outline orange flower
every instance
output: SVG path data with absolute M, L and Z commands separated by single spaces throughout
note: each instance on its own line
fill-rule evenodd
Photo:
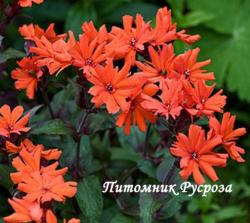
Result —
M 139 14 L 137 14 L 135 20 L 136 29 L 132 27 L 133 21 L 133 17 L 128 15 L 124 16 L 123 17 L 123 25 L 124 29 L 121 29 L 117 27 L 112 27 L 112 29 L 110 35 L 111 43 L 109 43 L 106 47 L 107 52 L 113 52 L 114 54 L 114 58 L 117 59 L 125 58 L 125 60 L 133 65 L 135 64 L 136 54 L 139 50 L 139 53 L 145 49 L 144 44 L 148 42 L 151 38 L 150 33 L 150 24 L 149 22 L 145 24 L 143 17 Z
M 66 41 L 62 39 L 60 39 L 52 43 L 44 36 L 41 37 L 41 39 L 35 38 L 35 42 L 36 46 L 30 48 L 30 52 L 34 53 L 38 56 L 37 65 L 40 67 L 47 66 L 51 75 L 57 72 L 58 73 L 62 71 L 64 69 L 72 64 L 72 58 L 70 54 L 69 55 L 69 51 L 76 43 L 74 36 L 72 32 L 69 32 L 69 37 L 68 41 Z
M 37 4 L 39 4 L 43 3 L 44 0 L 19 0 L 18 3 L 21 7 L 31 7 L 33 2 Z
M 191 85 L 189 80 L 185 79 L 184 79 L 182 80 L 181 80 L 183 88 L 183 89 L 179 97 L 180 97 L 180 105 L 185 109 L 188 111 L 188 109 L 190 109 L 189 112 L 190 113 L 194 112 L 195 115 L 197 111 L 193 109 L 195 105 L 195 103 L 193 99 L 192 90 L 192 85 Z
M 105 104 L 109 113 L 117 113 L 120 109 L 120 107 L 122 111 L 128 111 L 129 105 L 125 98 L 131 95 L 132 91 L 138 83 L 138 78 L 135 76 L 128 77 L 129 73 L 130 65 L 126 64 L 124 66 L 119 72 L 118 68 L 114 68 L 112 60 L 109 59 L 106 66 L 104 67 L 100 65 L 95 68 L 95 73 L 87 77 L 88 81 L 89 81 L 95 85 L 89 89 L 89 93 L 94 96 L 91 101 L 96 107 L 100 107 L 101 105 Z
M 50 210 L 49 209 L 46 213 L 46 222 L 49 223 L 56 223 L 58 222 L 56 217 L 52 211 Z M 80 220 L 75 218 L 70 219 L 69 221 L 66 221 L 64 218 L 63 223 L 80 223 Z
M 20 35 L 24 37 L 27 40 L 34 40 L 35 38 L 36 37 L 40 39 L 44 34 L 44 30 L 38 25 L 30 24 L 28 25 L 24 24 L 23 26 L 19 27 L 18 32 L 19 30 Z
M 177 56 L 174 60 L 171 67 L 171 73 L 169 74 L 169 78 L 176 78 L 178 79 L 183 78 L 188 79 L 193 82 L 197 80 L 214 80 L 214 76 L 213 72 L 206 73 L 205 74 L 206 70 L 201 70 L 201 68 L 208 65 L 212 61 L 208 60 L 201 62 L 197 62 L 197 58 L 200 50 L 201 49 L 197 48 L 193 50 L 189 50 L 186 52 Z
M 148 50 L 150 58 L 151 58 L 151 62 L 146 62 L 145 64 L 141 62 L 137 61 L 136 63 L 137 67 L 141 69 L 143 71 L 136 73 L 146 78 L 151 82 L 155 83 L 160 81 L 160 85 L 164 82 L 166 78 L 167 78 L 170 71 L 169 69 L 170 65 L 174 58 L 174 49 L 172 44 L 168 44 L 170 45 L 164 45 L 162 49 L 158 52 L 151 46 L 149 46 Z
M 38 148 L 36 152 L 32 154 L 23 149 L 20 153 L 20 157 L 15 158 L 12 163 L 13 167 L 15 167 L 19 172 L 15 173 L 11 173 L 11 178 L 13 182 L 18 184 L 17 189 L 27 194 L 23 197 L 31 202 L 37 201 L 42 203 L 54 200 L 60 202 L 64 202 L 67 197 L 71 197 L 75 196 L 77 183 L 72 181 L 65 182 L 62 175 L 66 174 L 67 168 L 56 170 L 56 168 L 59 164 L 56 162 L 46 167 L 41 167 L 41 148 Z
M 31 153 L 25 150 L 27 149 L 22 149 L 20 153 L 19 152 L 19 157 L 14 158 L 12 162 L 12 166 L 17 169 L 18 172 L 12 173 L 10 175 L 11 179 L 13 183 L 17 184 L 24 181 L 24 179 L 29 178 L 31 173 L 39 173 L 39 172 L 43 175 L 51 175 L 52 177 L 61 176 L 65 174 L 67 172 L 68 168 L 66 167 L 62 169 L 57 170 L 55 169 L 59 166 L 59 162 L 54 162 L 54 163 L 50 165 L 45 167 L 41 167 L 41 163 L 42 149 L 41 147 L 37 147 L 35 151 Z
M 142 94 L 145 94 L 153 97 L 158 90 L 158 88 L 156 85 L 152 84 L 148 84 L 141 89 L 141 86 L 135 89 L 127 100 L 129 103 L 129 111 L 127 112 L 123 112 L 119 115 L 117 120 L 116 125 L 120 127 L 125 126 L 124 130 L 125 134 L 130 134 L 130 129 L 131 125 L 135 125 L 138 124 L 139 129 L 142 131 L 146 131 L 147 127 L 146 123 L 144 122 L 147 120 L 151 123 L 155 123 L 157 119 L 157 118 L 152 112 L 145 109 L 141 105 L 143 101 Z
M 53 23 L 51 24 L 50 24 L 46 30 L 42 29 L 39 25 L 33 24 L 26 25 L 26 24 L 20 27 L 19 28 L 19 32 L 26 40 L 30 40 L 35 41 L 36 38 L 41 39 L 42 35 L 43 36 L 51 42 L 54 42 L 59 39 L 66 39 L 67 34 L 62 34 L 58 35 L 55 33 L 54 26 L 55 24 Z
M 211 95 L 214 89 L 216 84 L 214 84 L 211 86 L 206 85 L 204 81 L 197 81 L 194 85 L 194 89 L 188 82 L 184 82 L 187 84 L 184 84 L 187 94 L 191 94 L 194 102 L 194 106 L 196 106 L 192 109 L 186 109 L 188 110 L 190 114 L 199 116 L 203 115 L 210 116 L 214 114 L 214 112 L 218 112 L 222 113 L 223 111 L 223 107 L 225 106 L 226 102 L 226 96 L 222 95 L 222 90 L 219 90 L 217 93 L 212 96 Z
M 108 33 L 105 25 L 102 25 L 99 30 L 98 32 L 96 29 L 92 21 L 88 22 L 90 23 L 84 22 L 82 25 L 82 29 L 84 32 L 84 33 L 91 41 L 97 38 L 97 42 L 100 44 L 108 41 Z
M 8 201 L 9 203 L 15 211 L 16 212 L 6 217 L 4 217 L 4 221 L 9 223 L 13 223 L 32 222 L 41 223 L 41 219 L 43 214 L 43 211 L 38 202 L 31 202 L 25 199 L 22 199 L 14 198 L 11 200 L 10 198 Z
M 49 223 L 57 223 L 57 219 L 55 215 L 52 211 L 53 210 L 48 210 L 46 213 L 46 222 Z
M 35 58 L 24 58 L 20 61 L 16 63 L 21 67 L 12 71 L 11 74 L 12 79 L 16 80 L 15 83 L 15 88 L 19 90 L 26 89 L 26 94 L 29 99 L 33 99 L 34 97 L 35 92 L 37 89 L 38 83 L 43 74 L 42 70 L 38 67 L 37 67 Z
M 76 190 L 77 183 L 72 181 L 66 182 L 64 180 L 62 176 L 53 176 L 46 174 L 42 174 L 38 172 L 34 172 L 27 175 L 27 177 L 22 182 L 18 184 L 18 190 L 19 190 L 28 194 L 24 196 L 24 198 L 31 202 L 36 201 L 43 203 L 45 202 L 54 200 L 60 202 L 64 202 L 66 198 L 67 197 L 71 198 L 76 194 L 77 188 Z
M 80 223 L 80 219 L 73 218 L 69 220 L 68 223 Z M 63 223 L 67 223 L 65 219 L 63 222 Z
M 11 133 L 19 134 L 20 136 L 21 132 L 27 132 L 31 129 L 28 127 L 26 127 L 27 124 L 29 120 L 29 114 L 27 114 L 23 117 L 21 119 L 21 117 L 23 114 L 24 110 L 22 106 L 18 106 L 13 109 L 13 111 L 11 111 L 10 107 L 7 105 L 3 105 L 0 109 L 0 135 L 3 136 L 8 137 L 9 139 Z
M 174 120 L 177 116 L 179 116 L 182 109 L 180 105 L 180 94 L 182 90 L 182 84 L 176 80 L 174 80 L 166 79 L 162 84 L 162 92 L 160 98 L 161 101 L 145 95 L 143 97 L 146 101 L 142 102 L 142 106 L 146 109 L 151 110 L 157 115 L 159 114 L 166 117 L 168 120 L 170 115 Z
M 57 223 L 57 219 L 53 212 L 50 210 L 49 209 L 46 213 L 46 222 L 49 223 Z M 63 218 L 63 223 L 78 223 L 82 222 L 79 220 L 81 219 L 73 218 L 68 221 L 64 219 Z
M 234 129 L 234 124 L 236 119 L 235 115 L 230 116 L 230 115 L 229 111 L 223 114 L 223 116 L 222 123 L 218 123 L 220 122 L 214 117 L 211 117 L 209 120 L 210 131 L 209 132 L 209 136 L 212 137 L 216 135 L 220 136 L 222 140 L 222 144 L 225 149 L 229 154 L 230 157 L 235 160 L 239 162 L 243 162 L 245 161 L 241 156 L 240 154 L 245 154 L 245 150 L 243 148 L 236 146 L 236 142 L 234 141 L 238 140 L 238 138 L 246 133 L 246 129 L 242 128 Z
M 94 67 L 98 64 L 106 60 L 106 56 L 103 52 L 105 43 L 99 44 L 98 43 L 98 38 L 96 38 L 91 41 L 86 35 L 82 35 L 79 40 L 76 44 L 69 52 L 73 59 L 73 65 L 82 69 L 83 69 L 83 73 L 89 75 L 94 72 Z
M 176 33 L 177 38 L 184 42 L 188 44 L 192 44 L 200 39 L 200 35 L 192 35 L 186 34 L 186 30 L 181 30 L 181 31 Z
M 173 24 L 172 21 L 171 14 L 171 10 L 168 10 L 167 7 L 165 7 L 159 9 L 156 15 L 156 22 L 154 30 L 153 28 L 151 34 L 152 36 L 152 40 L 149 42 L 154 46 L 162 45 L 164 44 L 172 41 L 176 39 L 176 24 Z
M 213 151 L 215 147 L 221 144 L 221 138 L 218 136 L 208 139 L 206 139 L 205 135 L 205 131 L 200 127 L 195 125 L 191 125 L 189 129 L 188 136 L 181 133 L 177 134 L 177 140 L 170 149 L 171 154 L 175 156 L 180 158 L 180 167 L 181 169 L 180 174 L 183 180 L 187 180 L 192 173 L 194 179 L 197 184 L 202 184 L 205 182 L 204 178 L 201 173 L 200 170 L 211 179 L 216 182 L 218 179 L 217 175 L 212 166 L 225 167 L 228 156 L 227 154 L 216 153 Z
M 47 160 L 58 160 L 60 157 L 62 152 L 57 149 L 53 149 L 45 150 L 44 146 L 42 145 L 36 145 L 36 146 L 28 139 L 26 139 L 22 142 L 21 142 L 20 146 L 17 146 L 8 141 L 6 143 L 6 149 L 8 153 L 19 153 L 23 150 L 25 150 L 30 153 L 33 154 L 35 153 L 37 149 L 41 149 L 42 152 L 41 153 L 42 158 L 46 159 Z
M 191 44 L 197 41 L 200 37 L 199 35 L 191 35 L 185 34 L 185 30 L 182 30 L 179 32 L 176 31 L 176 24 L 172 24 L 171 11 L 166 7 L 159 9 L 156 15 L 156 24 L 154 29 L 152 29 L 151 33 L 152 39 L 150 42 L 153 46 L 157 46 L 165 44 L 177 39 L 179 39 L 184 42 Z

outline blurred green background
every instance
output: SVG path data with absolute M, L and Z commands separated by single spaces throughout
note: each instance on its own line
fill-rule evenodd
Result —
M 65 32 L 71 30 L 77 33 L 81 32 L 81 24 L 85 21 L 93 20 L 97 27 L 105 23 L 109 29 L 113 25 L 121 25 L 122 15 L 141 13 L 145 19 L 154 21 L 156 11 L 161 7 L 167 6 L 172 9 L 173 19 L 178 25 L 179 29 L 187 29 L 189 33 L 200 34 L 202 38 L 193 47 L 201 47 L 200 59 L 212 58 L 212 64 L 206 68 L 210 71 L 215 71 L 217 87 L 223 89 L 228 98 L 226 109 L 236 115 L 238 119 L 237 126 L 243 126 L 249 129 L 250 125 L 250 53 L 250 0 L 146 0 L 142 1 L 136 0 L 46 0 L 42 5 L 35 5 L 31 8 L 23 9 L 21 13 L 8 27 L 5 39 L 5 49 L 10 50 L 0 55 L 0 61 L 3 62 L 10 58 L 19 56 L 19 54 L 10 49 L 23 50 L 23 39 L 18 35 L 17 27 L 23 24 L 36 23 L 45 28 L 51 23 L 56 23 L 56 29 L 58 33 Z M 196 197 L 186 202 L 179 208 L 179 212 L 167 222 L 191 223 L 195 222 L 210 223 L 219 222 L 246 223 L 250 222 L 250 169 L 248 148 L 250 144 L 250 137 L 246 136 L 241 140 L 240 145 L 246 149 L 247 153 L 244 157 L 248 161 L 242 165 L 229 160 L 227 168 L 217 170 L 221 180 L 218 183 L 233 184 L 233 194 L 211 194 L 205 198 Z M 10 60 L 4 72 L 0 73 L 0 93 L 1 103 L 16 104 L 20 102 L 30 107 L 36 104 L 26 99 L 24 94 L 17 93 L 14 89 L 13 82 L 8 76 L 10 71 L 15 68 L 15 60 Z M 179 42 L 176 45 L 176 52 L 182 52 L 190 47 Z

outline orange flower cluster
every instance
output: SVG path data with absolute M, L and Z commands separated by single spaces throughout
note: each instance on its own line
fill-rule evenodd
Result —
M 88 92 L 93 96 L 92 101 L 97 108 L 104 104 L 110 114 L 120 113 L 116 124 L 121 127 L 125 124 L 125 132 L 129 134 L 131 125 L 137 124 L 142 131 L 146 130 L 146 120 L 154 123 L 158 118 L 153 114 L 158 114 L 158 107 L 156 102 L 156 109 L 146 106 L 154 98 L 161 89 L 165 79 L 185 79 L 181 77 L 186 75 L 182 69 L 187 69 L 190 76 L 186 79 L 195 80 L 210 80 L 214 78 L 212 73 L 207 73 L 203 75 L 204 71 L 199 69 L 210 63 L 208 61 L 196 63 L 196 58 L 199 50 L 189 51 L 179 56 L 175 57 L 172 42 L 177 39 L 190 44 L 199 39 L 199 35 L 191 35 L 185 34 L 185 30 L 177 31 L 176 24 L 172 23 L 171 18 L 171 12 L 166 7 L 159 10 L 156 16 L 156 24 L 154 28 L 150 26 L 150 22 L 144 22 L 143 17 L 138 14 L 134 20 L 132 16 L 123 16 L 123 29 L 114 26 L 109 33 L 104 24 L 98 31 L 94 26 L 92 22 L 85 22 L 82 26 L 83 34 L 80 35 L 77 42 L 72 32 L 67 35 L 56 35 L 53 28 L 53 24 L 45 31 L 36 25 L 24 25 L 19 30 L 22 36 L 27 40 L 31 41 L 36 46 L 31 46 L 29 50 L 32 56 L 33 67 L 27 71 L 26 66 L 19 63 L 20 68 L 12 72 L 12 76 L 16 81 L 16 85 L 17 89 L 26 89 L 29 99 L 34 97 L 33 92 L 37 89 L 37 85 L 42 75 L 40 72 L 45 65 L 48 68 L 50 75 L 57 74 L 70 65 L 78 68 L 93 86 Z M 150 54 L 150 61 L 138 61 L 139 56 L 143 57 Z M 113 65 L 117 62 L 122 60 L 124 61 L 124 66 L 120 69 Z M 132 67 L 136 67 L 141 70 L 135 73 L 130 72 Z M 190 108 L 195 107 L 195 102 L 189 100 Z M 184 62 L 186 67 L 181 67 Z M 184 87 L 180 86 L 182 91 Z M 163 65 L 159 65 L 162 61 Z M 169 112 L 165 112 L 167 116 Z
M 147 122 L 154 123 L 158 120 L 159 116 L 169 120 L 176 120 L 184 111 L 189 114 L 192 121 L 203 116 L 208 117 L 210 130 L 207 134 L 202 128 L 191 124 L 187 137 L 183 132 L 178 134 L 175 142 L 170 150 L 173 155 L 180 158 L 181 175 L 185 180 L 192 174 L 198 184 L 205 182 L 200 170 L 214 181 L 218 179 L 212 166 L 225 166 L 228 156 L 239 162 L 244 161 L 241 155 L 245 150 L 237 146 L 235 141 L 247 131 L 243 128 L 234 130 L 235 116 L 225 113 L 221 124 L 215 117 L 215 113 L 223 113 L 223 109 L 226 103 L 226 99 L 221 90 L 214 93 L 215 85 L 206 83 L 215 79 L 213 72 L 208 72 L 203 68 L 209 64 L 211 60 L 198 61 L 199 48 L 189 50 L 176 56 L 174 49 L 173 41 L 180 40 L 190 45 L 199 39 L 199 35 L 188 35 L 185 30 L 178 31 L 176 24 L 172 22 L 171 11 L 165 7 L 158 10 L 154 27 L 139 14 L 134 17 L 127 15 L 123 16 L 123 28 L 113 26 L 109 32 L 104 25 L 97 30 L 91 22 L 82 24 L 83 32 L 77 41 L 71 31 L 66 34 L 59 35 L 55 33 L 52 25 L 45 31 L 36 25 L 25 25 L 19 29 L 22 36 L 33 44 L 29 49 L 30 58 L 25 58 L 19 64 L 20 68 L 12 72 L 12 76 L 16 81 L 16 89 L 26 89 L 28 97 L 32 98 L 42 75 L 41 72 L 42 68 L 47 67 L 50 75 L 56 75 L 69 66 L 75 66 L 92 85 L 88 93 L 93 96 L 91 102 L 98 108 L 105 105 L 108 113 L 117 115 L 117 126 L 124 127 L 125 134 L 130 134 L 130 127 L 136 124 L 141 131 L 147 131 Z M 219 146 L 223 147 L 229 155 L 215 151 Z
M 235 116 L 230 117 L 230 113 L 227 112 L 223 115 L 223 119 L 221 125 L 215 117 L 210 118 L 209 124 L 210 128 L 206 138 L 205 131 L 199 126 L 195 125 L 191 125 L 188 132 L 188 136 L 180 132 L 177 136 L 177 140 L 170 149 L 171 153 L 175 156 L 181 158 L 180 163 L 180 167 L 181 169 L 180 173 L 183 179 L 187 180 L 190 175 L 192 174 L 196 183 L 199 184 L 203 184 L 205 180 L 200 171 L 200 170 L 206 175 L 213 181 L 217 181 L 218 178 L 213 166 L 221 167 L 225 167 L 227 160 L 229 156 L 233 159 L 239 162 L 244 162 L 244 161 L 240 154 L 245 154 L 244 149 L 237 146 L 235 141 L 240 136 L 244 135 L 246 132 L 245 128 L 233 129 L 234 127 Z M 223 146 L 227 153 L 219 153 L 215 151 L 215 147 Z
M 0 136 L 5 138 L 5 142 L 2 149 L 3 151 L 16 155 L 12 162 L 12 166 L 18 171 L 11 174 L 11 179 L 16 186 L 17 184 L 17 189 L 20 193 L 16 194 L 14 198 L 8 201 L 15 211 L 15 213 L 9 216 L 4 218 L 4 221 L 12 223 L 21 222 L 32 222 L 42 223 L 44 218 L 49 223 L 53 223 L 57 222 L 56 218 L 51 210 L 52 206 L 52 201 L 64 202 L 67 197 L 72 198 L 76 193 L 77 188 L 77 183 L 72 181 L 66 182 L 64 180 L 64 176 L 68 169 L 69 168 L 57 169 L 59 165 L 58 159 L 61 157 L 61 152 L 57 149 L 45 149 L 43 145 L 34 145 L 30 140 L 26 138 L 22 140 L 22 134 L 27 132 L 31 129 L 27 126 L 29 119 L 29 114 L 23 115 L 24 110 L 21 106 L 15 107 L 12 112 L 8 105 L 5 105 L 0 108 Z M 21 143 L 13 142 L 11 137 L 14 135 L 20 136 Z M 68 222 L 75 223 L 81 222 L 77 219 L 73 219 Z
M 18 3 L 21 7 L 31 7 L 32 5 L 32 3 L 40 4 L 44 2 L 44 0 L 19 0 Z
M 43 63 L 41 61 L 38 65 L 38 57 L 30 55 L 29 56 L 16 63 L 20 66 L 11 72 L 11 76 L 15 81 L 15 85 L 16 89 L 21 90 L 26 90 L 26 94 L 29 99 L 34 99 L 35 93 L 37 90 L 39 82 L 41 81 L 44 74 L 42 67 L 43 67 Z M 21 27 L 19 29 L 20 34 L 24 37 L 27 42 L 28 40 L 28 51 L 30 46 L 34 45 L 34 42 L 41 39 L 45 39 L 52 43 L 58 41 L 62 41 L 66 38 L 67 34 L 57 35 L 54 30 L 54 24 L 52 24 L 45 30 L 41 28 L 37 25 L 29 24 L 31 25 L 24 25 Z

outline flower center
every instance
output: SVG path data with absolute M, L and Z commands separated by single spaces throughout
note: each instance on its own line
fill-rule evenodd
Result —
M 37 78 L 36 72 L 34 71 L 30 71 L 29 73 L 31 77 L 36 78 Z
M 15 130 L 13 129 L 15 128 L 11 125 L 9 125 L 7 129 L 9 131 Z
M 87 58 L 85 61 L 85 64 L 88 65 L 92 66 L 93 64 L 93 60 L 91 58 Z
M 190 71 L 188 69 L 184 71 L 184 75 L 186 79 L 187 78 L 190 76 Z
M 44 185 L 41 189 L 42 193 L 45 194 L 49 192 L 50 191 L 50 187 L 48 185 Z
M 108 83 L 106 86 L 106 90 L 110 92 L 110 93 L 114 91 L 114 89 L 111 83 Z
M 166 104 L 165 107 L 168 112 L 170 112 L 171 108 L 171 105 L 170 104 Z
M 138 106 L 138 102 L 134 101 L 133 101 L 131 105 L 131 110 L 136 110 L 134 109 Z
M 125 102 L 130 102 L 131 100 L 130 96 L 129 98 L 128 96 L 125 100 L 127 101 Z
M 133 37 L 132 39 L 131 37 L 130 44 L 132 47 L 136 47 L 135 46 L 137 42 L 137 39 Z
M 161 71 L 160 74 L 162 76 L 166 76 L 167 72 L 168 71 L 163 70 L 165 71 Z
M 202 98 L 201 101 L 202 104 L 205 104 L 206 100 L 206 98 Z
M 191 155 L 192 159 L 197 159 L 198 158 L 198 154 L 195 152 L 194 151 Z

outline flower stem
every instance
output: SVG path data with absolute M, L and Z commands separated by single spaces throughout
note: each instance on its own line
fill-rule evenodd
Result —
M 51 104 L 47 93 L 45 89 L 40 90 L 42 91 L 42 94 L 45 102 L 50 114 L 51 118 L 54 119 L 55 117 L 53 110 L 51 106 Z
M 83 128 L 90 113 L 92 113 L 92 110 L 86 110 L 88 111 L 84 112 L 78 127 L 77 130 L 77 139 L 76 156 L 76 170 L 75 168 L 76 172 L 75 171 L 76 175 L 76 178 L 79 179 L 81 178 L 80 167 L 80 156 L 81 142 L 82 132 L 82 128 Z
M 47 107 L 51 117 L 51 119 L 55 119 L 55 115 L 52 108 L 48 95 L 48 93 L 47 92 L 50 81 L 50 76 L 48 72 L 48 69 L 46 68 L 41 69 L 43 70 L 43 78 L 40 84 L 39 85 L 39 89 L 42 94 L 43 99 L 46 105 L 46 107 Z
M 80 177 L 80 152 L 81 142 L 81 138 L 80 136 L 77 142 L 76 153 L 76 178 L 79 179 Z
M 145 139 L 144 152 L 143 156 L 146 157 L 149 149 L 150 136 L 151 124 L 148 125 L 150 126 L 148 126 Z

